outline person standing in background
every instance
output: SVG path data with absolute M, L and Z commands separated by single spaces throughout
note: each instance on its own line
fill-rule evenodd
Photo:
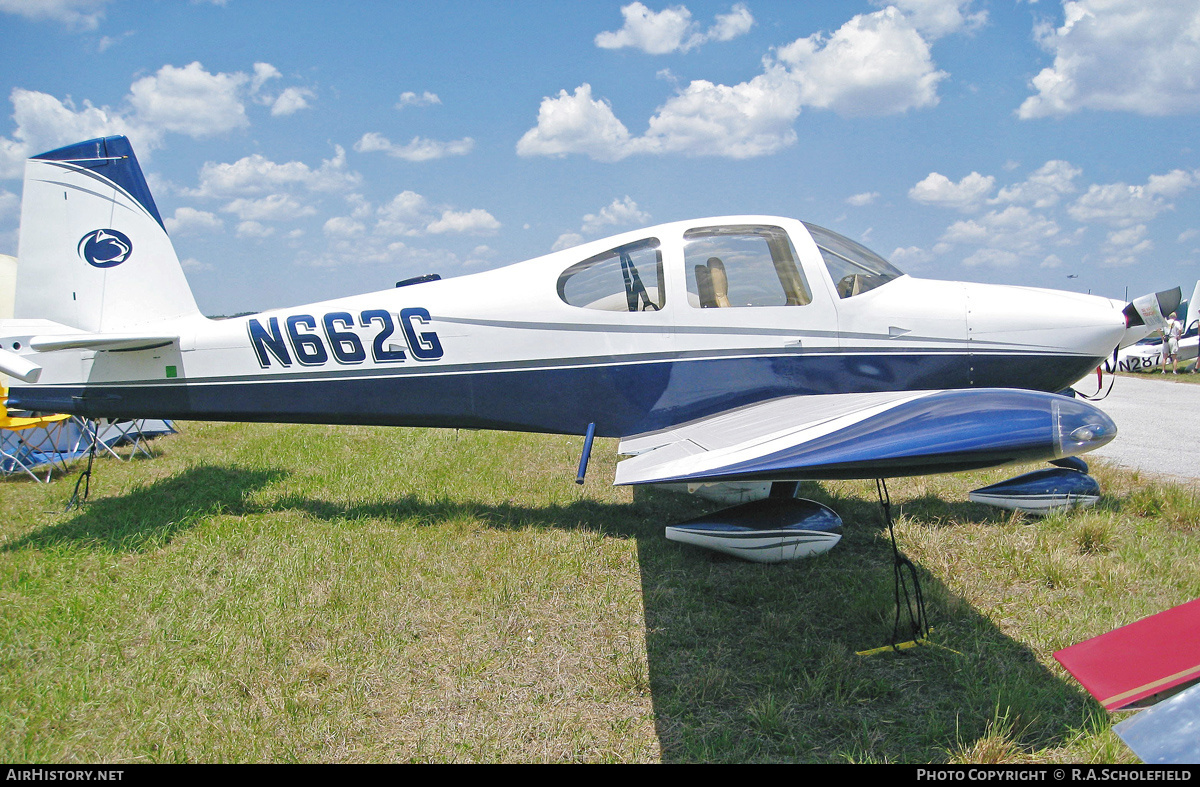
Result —
M 1172 361 L 1173 373 L 1178 374 L 1178 361 L 1179 341 L 1183 332 L 1183 327 L 1175 312 L 1171 312 L 1164 330 L 1164 341 L 1162 353 L 1162 361 L 1163 371 L 1165 375 L 1167 360 Z

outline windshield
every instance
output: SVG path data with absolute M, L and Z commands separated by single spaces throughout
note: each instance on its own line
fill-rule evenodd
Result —
M 841 299 L 849 298 L 879 287 L 905 274 L 869 249 L 839 234 L 816 225 L 804 222 L 820 251 Z

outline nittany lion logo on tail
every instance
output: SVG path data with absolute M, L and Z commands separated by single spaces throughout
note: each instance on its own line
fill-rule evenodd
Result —
M 82 237 L 78 245 L 78 254 L 90 265 L 100 268 L 108 268 L 116 266 L 124 262 L 130 257 L 132 250 L 132 244 L 129 238 L 122 232 L 112 229 L 97 229 Z

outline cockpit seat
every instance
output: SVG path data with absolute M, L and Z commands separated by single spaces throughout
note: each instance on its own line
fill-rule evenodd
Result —
M 712 281 L 710 270 L 706 264 L 695 264 L 694 269 L 700 308 L 713 308 L 717 306 Z
M 727 308 L 731 306 L 728 296 L 728 280 L 725 267 L 722 261 L 715 256 L 708 259 L 708 268 L 710 276 L 714 302 L 717 307 Z
M 838 296 L 843 299 L 855 296 L 864 291 L 863 282 L 863 276 L 860 274 L 851 274 L 842 278 L 837 285 Z

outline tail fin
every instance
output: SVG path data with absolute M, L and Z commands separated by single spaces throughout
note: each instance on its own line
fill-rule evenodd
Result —
M 90 332 L 112 331 L 197 314 L 198 310 L 162 220 L 128 139 L 120 135 L 75 144 L 29 158 L 26 168 L 19 240 L 19 258 L 14 317 L 47 319 Z

